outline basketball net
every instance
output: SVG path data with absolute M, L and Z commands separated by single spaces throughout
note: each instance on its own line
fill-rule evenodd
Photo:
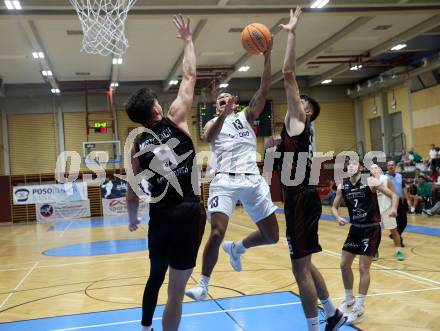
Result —
M 124 32 L 125 28 L 125 23 L 128 12 L 133 6 L 136 0 L 69 0 L 77 12 L 78 16 L 80 20 L 83 32 L 83 40 L 82 51 L 93 54 L 99 54 L 105 56 L 112 54 L 118 58 L 122 57 L 129 45 Z

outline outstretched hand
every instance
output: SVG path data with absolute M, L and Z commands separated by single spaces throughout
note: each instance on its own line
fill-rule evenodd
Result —
M 185 18 L 180 14 L 173 16 L 173 22 L 176 27 L 177 28 L 179 33 L 176 37 L 185 41 L 191 41 L 192 39 L 192 33 L 190 27 L 190 19 L 186 17 L 186 21 Z
M 295 32 L 300 16 L 302 12 L 301 7 L 299 6 L 297 6 L 295 11 L 294 13 L 292 8 L 290 11 L 290 19 L 288 23 L 286 24 L 280 24 L 280 28 L 281 27 L 288 32 L 292 32 L 291 33 Z

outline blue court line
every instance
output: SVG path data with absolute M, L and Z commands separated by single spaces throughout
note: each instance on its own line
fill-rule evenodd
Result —
M 188 302 L 183 304 L 182 320 L 178 331 L 194 331 L 199 330 L 222 331 L 232 331 L 243 330 L 260 331 L 275 330 L 280 331 L 307 330 L 307 323 L 298 296 L 290 292 L 271 293 L 196 302 Z M 140 327 L 141 308 L 131 308 L 119 310 L 54 317 L 5 323 L 0 324 L 0 331 L 63 331 L 74 330 L 111 331 L 116 330 L 137 331 Z M 155 312 L 153 320 L 153 328 L 157 331 L 162 330 L 161 321 L 164 306 L 158 306 Z M 320 330 L 324 330 L 325 326 L 324 313 L 320 310 Z M 342 331 L 357 330 L 353 327 L 345 326 L 340 329 Z
M 57 247 L 44 251 L 43 254 L 47 256 L 92 256 L 101 255 L 120 254 L 141 251 L 147 250 L 147 239 L 125 239 L 123 240 L 114 240 L 94 242 L 79 243 L 65 246 Z
M 405 232 L 420 234 L 424 235 L 440 237 L 440 228 L 426 227 L 428 226 L 412 225 L 408 224 L 406 228 L 405 227 Z M 328 214 L 322 214 L 320 219 L 328 221 L 335 222 L 335 220 L 333 216 Z M 280 208 L 276 209 L 276 213 L 282 214 L 284 213 L 284 209 Z
M 68 230 L 76 229 L 91 228 L 107 227 L 116 226 L 128 226 L 128 216 L 112 216 L 110 217 L 102 217 L 91 219 L 75 219 L 63 221 L 58 222 L 49 227 L 48 231 L 62 231 L 68 228 Z M 148 217 L 143 217 L 141 223 L 146 224 L 148 223 Z

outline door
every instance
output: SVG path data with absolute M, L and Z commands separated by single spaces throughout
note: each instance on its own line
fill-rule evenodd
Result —
M 390 115 L 391 129 L 391 134 L 390 149 L 390 153 L 392 156 L 396 156 L 401 155 L 402 150 L 404 149 L 406 144 L 404 140 L 403 130 L 402 123 L 402 114 L 401 112 L 397 112 Z
M 371 150 L 374 151 L 383 151 L 382 131 L 381 126 L 381 119 L 382 118 L 378 117 L 376 118 L 370 119 L 370 132 Z

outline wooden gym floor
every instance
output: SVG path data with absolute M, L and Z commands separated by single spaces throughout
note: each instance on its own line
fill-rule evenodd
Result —
M 0 227 L 0 323 L 41 318 L 139 307 L 149 268 L 145 250 L 117 254 L 103 255 L 85 256 L 57 256 L 41 254 L 49 249 L 81 243 L 86 247 L 92 242 L 108 241 L 117 246 L 117 240 L 146 238 L 147 224 L 142 224 L 141 229 L 134 233 L 129 232 L 123 222 L 105 223 L 100 226 L 75 226 L 79 224 L 91 224 L 86 221 L 73 221 L 64 226 L 52 228 L 48 225 L 6 225 Z M 394 249 L 387 230 L 383 232 L 380 250 L 381 258 L 372 265 L 372 280 L 366 304 L 366 314 L 356 326 L 364 330 L 440 330 L 440 218 L 409 215 L 410 228 L 416 232 L 425 231 L 431 235 L 408 232 L 404 234 L 406 261 L 398 262 L 393 257 Z M 226 255 L 221 251 L 218 265 L 213 274 L 210 295 L 215 299 L 228 297 L 288 291 L 299 292 L 291 273 L 287 245 L 284 235 L 285 229 L 284 214 L 278 213 L 281 238 L 277 245 L 261 247 L 249 250 L 243 258 L 244 269 L 240 274 L 232 271 Z M 322 271 L 334 301 L 339 304 L 344 292 L 339 267 L 341 249 L 349 227 L 340 227 L 334 222 L 328 221 L 329 208 L 325 206 L 319 232 L 323 252 L 313 256 L 314 263 Z M 242 208 L 238 207 L 233 216 L 225 239 L 238 240 L 253 230 L 254 226 Z M 199 256 L 198 263 L 188 286 L 193 286 L 200 274 L 202 250 L 210 230 L 207 226 Z M 159 305 L 166 301 L 166 285 L 160 292 Z M 0 330 L 12 330 L 12 324 L 0 324 Z M 357 269 L 355 269 L 355 284 L 359 279 Z M 287 326 L 285 330 L 297 330 Z

